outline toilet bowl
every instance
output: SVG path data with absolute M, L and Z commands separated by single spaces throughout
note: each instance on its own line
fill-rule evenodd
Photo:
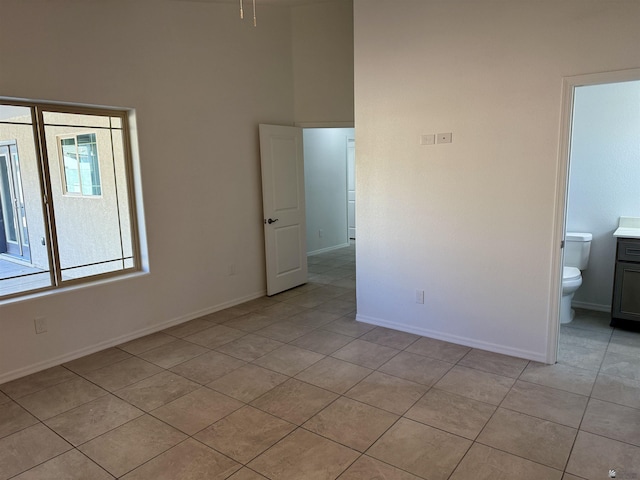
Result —
M 582 284 L 582 276 L 581 271 L 587 268 L 589 259 L 592 237 L 592 233 L 586 233 L 566 232 L 562 284 L 562 293 L 560 307 L 560 323 L 565 324 L 569 323 L 573 320 L 575 313 L 571 306 L 572 300 L 575 293 Z
M 573 319 L 575 315 L 575 311 L 571 307 L 572 300 L 575 293 L 582 284 L 582 277 L 579 268 L 563 266 L 563 270 L 562 293 L 560 311 L 560 323 L 563 324 L 570 323 Z

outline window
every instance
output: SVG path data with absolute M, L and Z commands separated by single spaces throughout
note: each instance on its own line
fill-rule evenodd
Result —
M 85 196 L 101 196 L 100 175 L 99 170 L 96 137 L 95 133 L 85 134 L 59 137 L 59 156 L 62 160 L 64 188 L 66 194 Z
M 140 262 L 128 121 L 129 111 L 19 102 L 0 99 L 0 292 L 1 299 L 140 270 Z

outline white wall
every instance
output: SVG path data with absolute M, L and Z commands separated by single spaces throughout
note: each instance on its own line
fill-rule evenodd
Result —
M 309 128 L 303 130 L 305 171 L 306 222 L 307 230 L 307 253 L 312 253 L 328 250 L 335 247 L 348 245 L 347 224 L 347 142 L 349 138 L 354 138 L 354 128 Z M 322 229 L 322 236 L 318 233 Z
M 559 241 L 554 232 L 556 205 L 563 192 L 557 191 L 562 83 L 563 76 L 640 67 L 640 3 L 634 0 L 607 2 L 595 0 L 540 0 L 535 2 L 506 0 L 402 0 L 354 0 L 355 85 L 358 211 L 358 245 L 357 258 L 358 319 L 532 359 L 546 360 L 551 312 L 554 269 L 552 263 L 559 253 Z M 420 133 L 453 132 L 453 144 L 419 146 Z M 425 289 L 425 305 L 415 304 L 415 289 Z
M 351 126 L 354 119 L 353 67 L 353 0 L 334 0 L 313 4 L 297 6 L 292 9 L 293 27 L 293 54 L 295 105 L 295 118 L 298 123 L 331 123 L 348 124 L 343 126 Z
M 0 305 L 0 382 L 150 330 L 262 294 L 265 290 L 263 235 L 257 125 L 261 122 L 290 124 L 294 123 L 290 9 L 264 6 L 260 9 L 259 28 L 239 20 L 236 5 L 156 0 L 81 2 L 70 0 L 2 0 L 2 17 L 12 19 L 0 28 L 0 93 L 5 96 L 136 108 L 150 270 L 150 274 Z M 39 315 L 49 319 L 49 332 L 35 336 L 32 319 Z M 228 276 L 228 264 L 234 264 L 237 275 Z
M 620 216 L 640 217 L 640 81 L 580 87 L 575 90 L 569 189 L 566 226 L 567 231 L 591 232 L 593 236 L 589 266 L 582 274 L 584 283 L 574 296 L 574 305 L 609 311 L 611 306 L 616 245 L 615 239 L 612 235 L 617 227 Z

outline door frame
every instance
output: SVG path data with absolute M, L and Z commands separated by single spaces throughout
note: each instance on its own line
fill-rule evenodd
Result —
M 553 253 L 551 265 L 551 286 L 548 319 L 547 363 L 551 364 L 556 363 L 559 346 L 560 317 L 560 304 L 562 293 L 562 276 L 564 251 L 562 247 L 565 235 L 569 184 L 569 165 L 571 153 L 571 142 L 575 88 L 582 86 L 598 85 L 631 81 L 640 81 L 640 68 L 569 76 L 562 79 L 562 101 L 559 146 L 556 180 L 556 202 L 553 231 Z

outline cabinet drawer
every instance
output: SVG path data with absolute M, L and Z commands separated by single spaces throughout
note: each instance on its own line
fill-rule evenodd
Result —
M 640 263 L 640 241 L 634 240 L 618 240 L 617 254 L 617 258 L 619 261 L 636 262 Z

